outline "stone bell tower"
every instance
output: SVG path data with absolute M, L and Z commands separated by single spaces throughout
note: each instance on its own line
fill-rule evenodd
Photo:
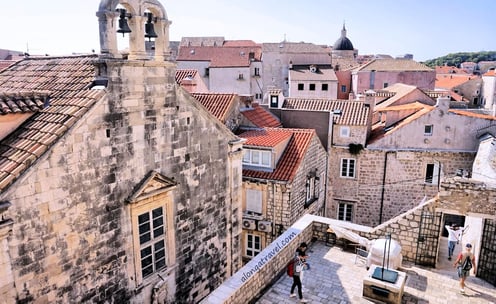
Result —
M 122 58 L 117 49 L 117 35 L 121 33 L 125 35 L 129 34 L 129 53 L 126 59 L 133 60 L 151 60 L 162 61 L 167 60 L 170 54 L 169 45 L 169 27 L 171 23 L 168 19 L 165 9 L 159 1 L 155 0 L 101 0 L 97 14 L 99 22 L 101 58 Z M 151 53 L 147 53 L 145 46 L 145 34 L 151 38 L 149 34 L 150 28 L 153 32 L 152 37 L 155 38 L 154 44 L 154 48 Z M 127 26 L 124 30 L 120 27 L 124 24 Z M 118 8 L 118 4 L 125 9 Z

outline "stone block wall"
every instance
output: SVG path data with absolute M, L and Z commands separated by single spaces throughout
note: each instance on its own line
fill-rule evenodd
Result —
M 135 279 L 135 255 L 139 254 L 133 246 L 132 237 L 138 227 L 132 227 L 129 209 L 126 200 L 149 172 L 156 171 L 178 183 L 173 195 L 175 210 L 173 217 L 175 231 L 166 231 L 176 236 L 176 263 L 168 266 L 166 300 L 175 303 L 195 303 L 207 295 L 240 267 L 240 220 L 241 155 L 229 176 L 227 167 L 230 163 L 228 155 L 230 143 L 237 138 L 207 113 L 186 92 L 175 85 L 175 66 L 167 62 L 106 60 L 109 82 L 106 97 L 98 102 L 57 144 L 1 196 L 0 200 L 13 203 L 6 215 L 13 220 L 12 234 L 8 238 L 8 248 L 14 274 L 17 300 L 21 302 L 58 303 L 82 302 L 151 303 L 153 288 L 163 280 L 156 275 L 140 284 Z M 227 189 L 234 185 L 232 192 Z
M 474 157 L 473 153 L 428 152 L 424 151 L 383 151 L 366 149 L 361 151 L 359 155 L 351 155 L 347 149 L 334 149 L 331 155 L 330 174 L 331 197 L 328 210 L 328 216 L 333 218 L 337 217 L 337 208 L 340 201 L 350 202 L 355 205 L 354 223 L 370 226 L 376 226 L 418 205 L 425 197 L 430 198 L 436 196 L 439 188 L 437 184 L 425 184 L 426 167 L 428 163 L 434 163 L 441 164 L 441 179 L 447 176 L 454 176 L 457 169 L 470 170 Z M 341 178 L 339 174 L 341 158 L 356 158 L 356 178 Z M 384 180 L 384 168 L 387 157 L 386 176 Z
M 287 264 L 294 255 L 297 248 L 302 241 L 310 242 L 313 235 L 312 222 L 303 218 L 277 238 L 267 247 L 231 277 L 199 303 L 206 304 L 217 304 L 221 303 L 228 304 L 243 304 L 250 303 L 260 295 L 260 293 L 281 275 Z

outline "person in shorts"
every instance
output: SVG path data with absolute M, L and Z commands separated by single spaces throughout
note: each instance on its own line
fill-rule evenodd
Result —
M 473 269 L 474 273 L 476 273 L 475 255 L 471 252 L 473 246 L 469 243 L 467 243 L 465 247 L 465 251 L 459 254 L 456 260 L 453 265 L 453 266 L 457 268 L 458 277 L 460 278 L 460 291 L 463 295 L 465 292 L 465 282 L 466 278 L 470 275 L 470 271 Z M 472 265 L 472 269 L 464 269 L 463 265 L 465 264 L 466 259 L 470 259 Z

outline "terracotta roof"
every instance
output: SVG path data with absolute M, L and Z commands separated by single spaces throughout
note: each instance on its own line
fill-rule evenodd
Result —
M 265 139 L 262 137 L 282 137 L 286 138 L 288 133 L 291 138 L 287 146 L 274 171 L 270 172 L 243 169 L 243 177 L 252 178 L 272 180 L 285 181 L 291 182 L 294 178 L 299 167 L 304 158 L 313 137 L 316 136 L 315 130 L 311 129 L 288 129 L 281 128 L 277 129 L 267 129 L 260 131 L 250 131 L 239 135 L 243 138 L 247 138 L 247 133 L 250 140 L 263 142 L 266 141 L 270 142 L 270 139 Z M 257 133 L 249 133 L 251 132 L 259 132 Z M 261 137 L 257 139 L 253 137 Z M 244 144 L 248 146 L 248 142 Z
M 317 45 L 312 43 L 298 42 L 299 43 L 292 42 L 288 42 L 284 41 L 277 43 L 263 43 L 262 46 L 263 52 L 272 52 L 295 53 L 323 53 L 328 54 L 331 52 L 331 48 L 327 46 Z
M 275 117 L 272 113 L 259 105 L 254 103 L 251 108 L 244 108 L 241 110 L 241 114 L 252 123 L 257 127 L 262 128 L 267 127 L 278 128 L 282 126 L 280 120 Z
M 289 71 L 290 79 L 292 81 L 304 80 L 327 81 L 337 81 L 336 74 L 332 68 L 326 68 L 318 67 L 315 72 L 310 71 L 309 66 L 299 68 L 294 68 Z
M 226 40 L 228 41 L 224 41 L 223 47 L 261 47 L 260 45 L 251 40 Z
M 292 136 L 292 132 L 288 129 L 282 128 L 263 128 L 265 129 L 253 130 L 247 131 L 240 134 L 239 137 L 247 139 L 247 140 L 244 144 L 245 146 L 249 146 L 264 147 L 271 148 L 276 146 L 287 139 Z
M 373 111 L 396 104 L 403 100 L 403 102 L 410 102 L 414 100 L 407 100 L 407 96 L 416 91 L 421 94 L 425 95 L 425 99 L 431 101 L 433 105 L 434 102 L 430 96 L 426 93 L 415 86 L 403 84 L 404 83 L 397 83 L 383 89 L 375 94 L 378 96 L 382 96 L 379 94 L 383 92 L 386 93 L 393 93 L 393 95 L 377 103 Z
M 249 55 L 251 51 L 254 53 L 254 58 L 257 62 L 261 60 L 261 46 L 245 47 L 212 47 L 209 46 L 205 47 L 181 47 L 176 61 L 210 61 L 210 67 L 249 67 L 251 63 Z
M 272 95 L 277 95 L 282 94 L 282 89 L 272 88 L 267 90 L 267 94 Z
M 436 74 L 465 74 L 466 76 L 467 72 L 464 70 L 456 67 L 450 66 L 436 66 L 435 68 Z
M 471 111 L 456 109 L 449 109 L 449 112 L 454 114 L 461 115 L 469 117 L 473 117 L 478 118 L 489 120 L 496 120 L 496 117 L 492 115 L 488 114 L 484 114 Z
M 16 62 L 17 61 L 11 60 L 0 60 L 0 71 L 10 66 Z
M 236 98 L 237 94 L 212 93 L 191 93 L 192 96 L 200 103 L 212 114 L 224 124 L 225 124 L 228 117 L 230 111 L 235 105 Z
M 182 80 L 188 77 L 193 78 L 198 74 L 198 70 L 194 69 L 177 69 L 175 75 L 175 77 L 176 83 L 180 84 Z
M 381 112 L 397 111 L 406 110 L 420 110 L 426 108 L 425 105 L 425 104 L 418 102 L 414 102 L 410 103 L 399 105 L 392 106 L 386 107 L 382 109 L 379 109 L 376 111 Z
M 467 74 L 463 75 L 457 75 L 450 74 L 448 75 L 436 75 L 435 88 L 451 89 L 464 83 L 470 80 L 475 78 L 476 77 Z
M 328 111 L 341 110 L 342 114 L 341 116 L 334 116 L 334 120 L 335 124 L 350 125 L 367 125 L 369 114 L 370 116 L 370 107 L 362 101 L 344 100 L 313 99 L 291 98 L 286 98 L 283 104 L 282 108 L 285 109 L 304 110 L 309 111 Z
M 451 100 L 458 101 L 468 101 L 464 97 L 459 94 L 447 89 L 443 89 L 445 90 L 437 90 L 433 91 L 429 90 L 424 90 L 424 93 L 428 95 L 430 97 L 434 99 L 436 99 L 439 97 L 450 96 L 451 98 Z
M 405 117 L 386 129 L 385 126 L 385 122 L 381 121 L 373 125 L 369 139 L 367 144 L 371 144 L 376 141 L 398 130 L 404 126 L 409 124 L 413 121 L 428 113 L 436 107 L 432 106 L 423 104 L 423 103 L 416 102 L 414 103 L 397 106 L 394 106 L 380 110 L 383 111 L 393 111 L 408 110 L 412 110 L 415 112 Z
M 49 102 L 49 92 L 45 91 L 35 92 L 37 91 L 24 92 L 0 91 L 0 114 L 4 115 L 8 114 L 21 113 L 32 113 L 37 112 L 48 106 Z
M 89 56 L 59 57 L 50 57 L 30 58 L 19 61 L 0 73 L 0 91 L 4 92 L 41 91 L 48 91 L 50 98 L 50 106 L 36 112 L 15 131 L 9 135 L 0 142 L 0 191 L 3 191 L 53 145 L 81 117 L 105 94 L 105 90 L 95 90 L 89 89 L 95 75 L 95 69 L 93 62 L 97 59 L 97 55 Z
M 496 72 L 493 68 L 492 70 L 490 70 L 483 74 L 483 76 L 496 76 Z
M 371 70 L 378 71 L 434 71 L 434 70 L 422 63 L 417 62 L 413 60 L 407 59 L 375 59 L 365 64 L 358 68 L 357 71 L 373 71 Z

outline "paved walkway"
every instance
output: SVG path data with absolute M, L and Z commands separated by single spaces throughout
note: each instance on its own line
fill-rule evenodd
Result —
M 359 261 L 355 262 L 355 254 L 343 251 L 338 247 L 327 247 L 321 241 L 311 245 L 307 252 L 310 256 L 308 260 L 311 265 L 311 269 L 305 272 L 303 278 L 303 296 L 311 303 L 337 303 L 341 304 L 350 303 L 374 303 L 362 297 L 363 278 L 368 274 L 365 265 Z M 466 280 L 466 295 L 460 295 L 458 279 L 455 270 L 447 259 L 440 257 L 437 269 L 419 266 L 404 262 L 401 271 L 408 273 L 402 300 L 402 304 L 415 304 L 419 303 L 440 304 L 476 303 L 481 304 L 496 303 L 496 291 L 495 287 L 473 275 Z M 267 304 L 276 303 L 280 304 L 299 303 L 298 299 L 288 297 L 293 279 L 284 274 L 256 303 L 261 304 Z M 446 241 L 441 240 L 441 255 L 446 251 L 442 249 Z

